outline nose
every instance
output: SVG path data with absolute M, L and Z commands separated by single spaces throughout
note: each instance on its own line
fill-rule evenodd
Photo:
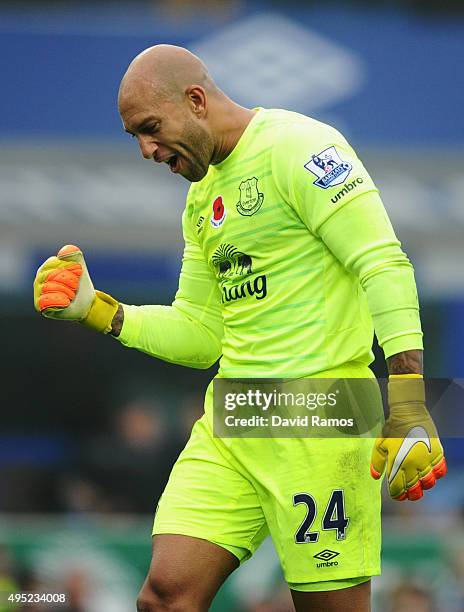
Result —
M 147 160 L 152 159 L 158 148 L 158 145 L 149 138 L 144 138 L 143 136 L 139 136 L 138 141 L 142 156 Z

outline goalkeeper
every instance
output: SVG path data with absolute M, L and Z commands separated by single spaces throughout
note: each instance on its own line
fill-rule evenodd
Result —
M 125 129 L 136 139 L 144 158 L 167 165 L 192 183 L 183 216 L 185 248 L 178 290 L 172 306 L 129 306 L 94 288 L 80 250 L 69 244 L 40 266 L 34 285 L 35 308 L 47 317 L 76 321 L 160 359 L 194 368 L 208 368 L 220 358 L 219 377 L 340 378 L 374 378 L 369 366 L 374 329 L 388 363 L 390 415 L 379 439 L 219 439 L 212 434 L 212 385 L 205 395 L 205 415 L 195 424 L 189 441 L 175 465 L 154 517 L 152 562 L 137 603 L 139 612 L 162 610 L 205 611 L 229 573 L 251 556 L 269 533 L 272 537 L 297 610 L 363 612 L 370 609 L 370 578 L 380 573 L 380 479 L 385 472 L 390 493 L 397 500 L 417 500 L 447 472 L 443 450 L 425 404 L 422 362 L 422 335 L 413 270 L 396 237 L 372 179 L 346 140 L 335 129 L 302 115 L 283 110 L 243 108 L 228 98 L 215 84 L 201 60 L 183 48 L 161 45 L 145 50 L 130 64 L 119 89 L 119 108 Z

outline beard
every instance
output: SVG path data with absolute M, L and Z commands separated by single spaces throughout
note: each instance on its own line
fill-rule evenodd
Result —
M 208 131 L 203 127 L 197 123 L 189 119 L 184 124 L 180 139 L 183 144 L 182 148 L 187 152 L 181 154 L 184 167 L 180 172 L 182 176 L 191 182 L 198 182 L 207 174 L 213 151 L 213 141 Z

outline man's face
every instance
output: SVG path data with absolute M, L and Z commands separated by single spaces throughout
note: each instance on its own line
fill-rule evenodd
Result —
M 126 131 L 137 139 L 143 157 L 159 163 L 167 162 L 172 172 L 180 174 L 191 182 L 199 181 L 206 175 L 213 152 L 213 144 L 211 136 L 207 130 L 195 116 L 185 100 L 171 101 L 165 97 L 157 99 L 152 85 L 141 80 L 122 89 L 119 100 L 119 111 Z

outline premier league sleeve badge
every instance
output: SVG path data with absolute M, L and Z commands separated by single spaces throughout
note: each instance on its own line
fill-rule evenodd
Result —
M 311 159 L 304 165 L 306 169 L 317 177 L 313 184 L 324 189 L 341 184 L 346 180 L 352 170 L 352 166 L 349 162 L 343 161 L 337 151 L 335 146 L 332 146 L 315 155 L 312 155 Z

